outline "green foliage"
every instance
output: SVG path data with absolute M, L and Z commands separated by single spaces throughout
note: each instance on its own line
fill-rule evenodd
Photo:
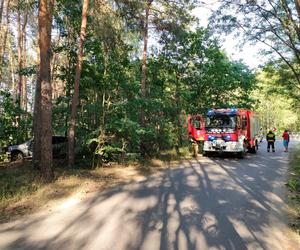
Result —
M 77 156 L 91 158 L 96 155 L 106 161 L 115 159 L 114 155 L 139 154 L 142 141 L 146 146 L 148 156 L 156 155 L 163 150 L 174 150 L 178 153 L 187 140 L 186 127 L 187 114 L 199 113 L 204 114 L 209 108 L 234 107 L 257 109 L 263 118 L 265 128 L 273 125 L 279 128 L 289 128 L 295 130 L 299 128 L 299 117 L 295 111 L 299 106 L 299 82 L 294 78 L 299 72 L 299 62 L 296 55 L 283 45 L 290 33 L 276 17 L 286 17 L 282 4 L 285 0 L 274 6 L 275 16 L 270 16 L 271 10 L 264 16 L 258 11 L 261 3 L 253 1 L 221 1 L 219 5 L 225 8 L 215 11 L 215 24 L 207 29 L 197 28 L 194 18 L 191 13 L 198 1 L 192 0 L 179 0 L 129 1 L 125 0 L 109 1 L 94 0 L 90 4 L 86 37 L 84 45 L 84 57 L 80 85 L 76 134 Z M 53 134 L 66 135 L 69 125 L 70 107 L 74 83 L 81 18 L 82 2 L 74 2 L 66 0 L 56 0 L 53 13 L 52 51 L 53 55 L 52 68 L 52 82 L 54 87 L 60 86 L 62 90 L 53 89 Z M 274 24 L 283 40 L 273 45 L 280 52 L 290 51 L 282 58 L 265 67 L 257 76 L 240 61 L 232 61 L 221 48 L 221 43 L 212 32 L 211 27 L 222 28 L 229 32 L 241 30 L 236 29 L 239 22 L 243 24 L 249 40 L 253 41 L 258 38 L 269 40 L 275 39 L 274 32 L 256 32 L 254 24 L 263 30 L 274 31 L 267 28 L 269 24 Z M 23 142 L 30 136 L 31 124 L 31 115 L 19 109 L 7 92 L 1 92 L 0 101 L 0 146 Z M 148 49 L 147 63 L 146 97 L 141 98 L 141 61 L 142 39 L 145 33 L 145 11 L 148 5 L 150 11 L 149 26 L 149 41 L 156 41 L 158 45 Z M 20 72 L 33 82 L 36 68 L 32 56 L 27 56 L 25 65 Z M 11 65 L 11 71 L 5 72 L 5 79 L 10 79 L 16 59 L 12 56 L 14 61 L 10 62 L 10 55 L 5 55 L 3 63 L 7 66 Z M 31 16 L 28 20 L 32 32 L 28 32 L 28 48 L 36 27 Z M 29 1 L 27 6 L 20 6 L 23 12 L 27 9 L 37 11 L 36 1 Z M 233 11 L 252 14 L 233 16 L 230 12 L 231 6 Z M 291 46 L 298 39 L 294 33 L 289 42 Z M 145 125 L 141 126 L 141 109 L 145 116 Z M 13 53 L 17 44 L 10 43 L 10 49 Z M 293 2 L 288 3 L 294 14 Z M 283 60 L 288 59 L 292 68 Z M 262 22 L 263 18 L 274 22 Z M 32 97 L 33 93 L 28 91 L 28 97 Z M 6 86 L 14 86 L 8 81 Z M 289 26 L 293 32 L 295 26 Z
M 279 1 L 247 1 L 249 0 L 233 1 L 221 0 L 218 8 L 210 18 L 210 29 L 224 34 L 232 33 L 244 43 L 260 43 L 264 49 L 260 51 L 270 62 L 266 69 L 273 71 L 272 75 L 276 74 L 278 76 L 276 84 L 281 86 L 281 94 L 285 94 L 293 98 L 299 104 L 300 74 L 300 58 L 298 45 L 300 41 L 300 34 L 298 24 L 300 20 L 299 11 L 299 2 L 283 0 Z
M 272 87 L 270 90 L 283 96 L 287 99 L 291 100 L 294 108 L 296 109 L 299 108 L 300 89 L 299 84 L 296 80 L 292 71 L 286 64 L 283 60 L 278 60 L 276 65 L 272 64 L 274 63 L 269 63 L 264 66 L 263 71 L 266 76 L 266 78 L 272 78 L 273 82 L 272 83 Z M 300 68 L 295 61 L 292 63 L 296 72 L 300 73 Z
M 251 108 L 253 101 L 248 97 L 250 92 L 255 86 L 255 76 L 247 67 L 240 62 L 234 62 L 230 61 L 224 52 L 220 48 L 217 41 L 210 37 L 209 33 L 206 30 L 198 29 L 194 32 L 184 32 L 180 36 L 166 37 L 164 41 L 166 45 L 164 48 L 165 63 L 169 63 L 169 68 L 181 83 L 180 91 L 188 107 L 187 111 L 190 113 L 205 112 L 208 108 L 215 107 L 224 107 L 233 106 Z
M 216 40 L 212 38 L 207 30 L 199 29 L 189 31 L 188 25 L 192 24 L 193 18 L 187 14 L 194 3 L 193 1 L 176 1 L 172 2 L 160 0 L 156 2 L 162 5 L 161 10 L 156 9 L 156 3 L 151 10 L 154 16 L 151 20 L 152 25 L 156 28 L 160 46 L 160 50 L 148 54 L 147 70 L 146 99 L 140 98 L 140 79 L 141 61 L 136 58 L 140 42 L 145 5 L 138 1 L 134 1 L 129 4 L 122 1 L 116 1 L 117 5 L 113 8 L 109 2 L 93 1 L 85 45 L 85 53 L 81 77 L 76 140 L 78 157 L 94 154 L 98 158 L 103 161 L 115 160 L 116 155 L 123 156 L 129 153 L 139 153 L 141 140 L 145 143 L 148 156 L 158 155 L 161 150 L 177 149 L 187 142 L 186 133 L 186 121 L 188 113 L 202 113 L 212 107 L 236 106 L 241 107 L 252 107 L 252 101 L 249 94 L 255 85 L 255 78 L 252 72 L 240 62 L 230 61 Z M 55 100 L 53 110 L 53 125 L 55 134 L 65 134 L 67 130 L 70 110 L 70 102 L 73 89 L 80 15 L 80 5 L 70 5 L 68 1 L 60 0 L 57 4 L 55 15 L 55 24 L 60 33 L 61 40 L 53 49 L 61 58 L 57 66 L 56 80 L 66 83 L 65 95 Z M 140 110 L 143 110 L 146 118 L 146 126 L 140 127 Z
M 77 143 L 81 147 L 78 152 L 87 152 L 83 147 L 87 147 L 96 154 L 106 160 L 112 157 L 113 152 L 139 152 L 141 139 L 147 146 L 147 152 L 149 156 L 157 155 L 160 151 L 182 146 L 186 140 L 186 114 L 190 112 L 203 112 L 212 107 L 232 106 L 247 107 L 251 104 L 248 94 L 255 84 L 254 75 L 241 62 L 231 62 L 214 39 L 210 38 L 208 33 L 204 30 L 198 29 L 194 33 L 178 29 L 174 35 L 170 31 L 162 33 L 161 39 L 162 51 L 148 57 L 147 100 L 140 99 L 139 88 L 140 62 L 129 58 L 131 48 L 122 43 L 115 43 L 108 47 L 104 37 L 100 36 L 98 40 L 90 33 L 85 44 L 85 57 L 80 88 L 80 106 L 78 114 Z M 72 72 L 68 72 L 67 68 L 72 68 L 73 60 L 69 55 L 69 63 L 61 65 L 61 72 L 58 76 L 60 80 L 67 81 L 67 96 L 56 100 L 53 110 L 54 130 L 60 133 L 66 132 L 70 101 L 69 95 L 72 91 Z M 145 112 L 146 120 L 146 126 L 141 129 L 139 119 L 139 112 L 142 108 Z M 74 46 L 63 46 L 65 53 L 69 54 Z
M 300 190 L 300 180 L 297 178 L 293 178 L 289 179 L 289 180 L 287 184 L 287 188 L 288 186 L 290 190 L 294 192 L 299 192 Z
M 260 115 L 263 129 L 266 131 L 271 128 L 276 127 L 279 131 L 283 131 L 284 129 L 288 129 L 292 131 L 297 131 L 300 129 L 298 107 L 297 103 L 292 95 L 287 94 L 287 88 L 284 88 L 282 84 L 278 84 L 281 78 L 276 67 L 268 65 L 257 73 L 257 77 L 258 87 L 252 94 L 253 98 L 256 99 L 256 109 Z
M 95 152 L 96 155 L 99 155 L 103 162 L 116 161 L 120 159 L 120 155 L 123 153 L 124 153 L 122 149 L 108 145 L 109 146 L 104 146 L 100 149 L 96 151 Z
M 31 127 L 32 119 L 31 114 L 24 111 L 20 109 L 18 104 L 14 102 L 10 94 L 10 93 L 1 90 L 0 93 L 0 147 L 7 147 L 13 144 L 22 143 L 30 137 L 30 133 L 29 132 Z

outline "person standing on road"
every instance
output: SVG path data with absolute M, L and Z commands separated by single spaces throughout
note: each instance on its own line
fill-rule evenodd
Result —
M 284 152 L 288 152 L 288 146 L 290 137 L 288 132 L 289 131 L 285 130 L 282 136 L 283 138 L 283 145 L 285 149 Z
M 268 153 L 270 151 L 270 147 L 272 147 L 272 152 L 275 152 L 275 135 L 273 131 L 271 130 L 270 129 L 266 136 L 267 144 L 268 142 L 267 149 Z

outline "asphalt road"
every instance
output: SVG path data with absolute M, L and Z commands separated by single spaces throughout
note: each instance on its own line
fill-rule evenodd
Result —
M 0 225 L 0 249 L 55 249 L 136 250 L 143 249 L 156 250 L 173 249 L 177 250 L 234 249 L 240 250 L 247 249 L 300 249 L 298 245 L 287 237 L 286 205 L 284 201 L 286 197 L 284 185 L 287 169 L 288 154 L 283 152 L 282 141 L 277 141 L 276 153 L 267 153 L 265 142 L 260 145 L 259 152 L 255 155 L 248 154 L 245 159 L 240 159 L 225 157 L 198 158 L 199 160 L 186 161 L 177 168 L 169 169 L 162 173 L 152 176 L 145 181 L 132 183 L 113 189 L 98 193 L 78 203 L 70 201 L 63 206 L 50 212 L 46 211 L 20 220 Z

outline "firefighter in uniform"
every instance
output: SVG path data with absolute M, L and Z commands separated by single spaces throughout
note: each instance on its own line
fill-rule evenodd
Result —
M 268 143 L 267 148 L 268 153 L 270 151 L 270 147 L 272 147 L 272 152 L 275 152 L 275 145 L 274 147 L 275 139 L 275 135 L 273 131 L 271 130 L 267 133 L 266 137 L 267 143 Z

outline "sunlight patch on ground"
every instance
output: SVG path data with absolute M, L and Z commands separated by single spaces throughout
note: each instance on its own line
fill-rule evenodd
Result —
M 251 250 L 264 249 L 257 241 L 255 234 L 257 232 L 255 232 L 248 228 L 248 226 L 243 221 L 230 217 L 228 217 L 229 220 L 233 225 L 237 233 L 238 232 L 239 232 L 239 236 L 243 238 L 243 239 L 247 239 L 246 243 L 247 247 L 248 250 Z
M 78 204 L 78 203 L 80 200 L 77 195 L 74 196 L 69 198 L 60 205 L 61 210 L 62 209 L 66 209 L 71 207 L 77 204 Z
M 272 192 L 267 191 L 263 191 L 262 193 L 267 199 L 269 201 L 272 203 L 276 202 L 281 203 L 284 205 L 284 201 L 279 196 Z

